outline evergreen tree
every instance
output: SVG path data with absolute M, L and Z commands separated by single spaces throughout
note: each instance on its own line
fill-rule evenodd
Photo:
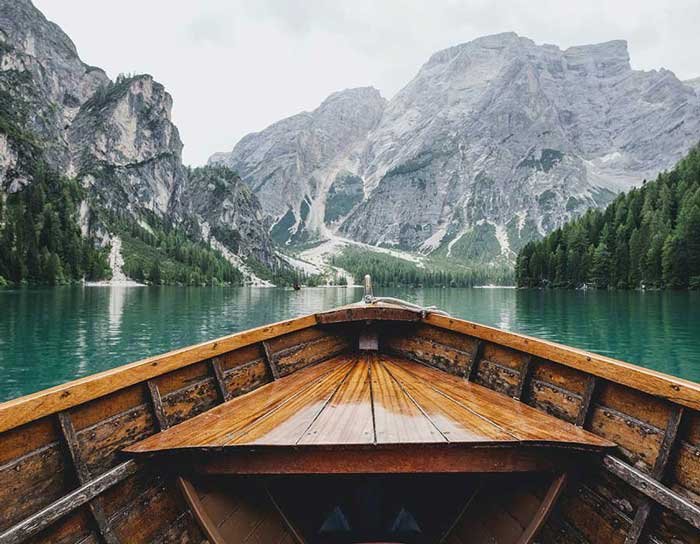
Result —
M 548 285 L 574 287 L 589 283 L 598 287 L 633 288 L 643 287 L 700 288 L 700 148 L 694 148 L 672 171 L 660 174 L 656 180 L 619 196 L 604 210 L 590 210 L 578 219 L 570 222 L 538 242 L 531 242 L 520 251 L 516 261 L 516 278 L 518 286 L 541 286 Z

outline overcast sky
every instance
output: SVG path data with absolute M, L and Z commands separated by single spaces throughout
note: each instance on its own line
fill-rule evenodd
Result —
M 34 0 L 37 7 L 69 34 L 85 62 L 104 68 L 112 78 L 121 73 L 151 73 L 174 97 L 173 117 L 185 145 L 183 158 L 187 164 L 202 165 L 214 151 L 228 151 L 246 133 L 260 130 L 273 122 L 303 110 L 314 109 L 329 93 L 349 87 L 373 85 L 388 99 L 407 82 L 434 51 L 488 34 L 512 30 L 539 43 L 552 43 L 564 47 L 618 39 L 627 39 L 633 68 L 648 70 L 666 66 L 683 79 L 700 76 L 700 0 L 424 0 L 303 0 Z

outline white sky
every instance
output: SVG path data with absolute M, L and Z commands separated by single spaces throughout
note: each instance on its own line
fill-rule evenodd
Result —
M 187 164 L 201 165 L 215 151 L 228 151 L 244 135 L 297 112 L 315 108 L 329 93 L 349 87 L 373 85 L 388 99 L 407 82 L 434 51 L 488 34 L 512 30 L 539 43 L 553 43 L 563 47 L 619 39 L 628 39 L 632 66 L 639 69 L 666 67 L 683 79 L 700 76 L 700 0 L 345 0 L 118 0 L 34 0 L 35 5 L 69 34 L 85 62 L 105 69 L 111 77 L 124 73 L 150 73 L 167 88 L 174 98 L 173 116 L 185 145 L 184 159 Z

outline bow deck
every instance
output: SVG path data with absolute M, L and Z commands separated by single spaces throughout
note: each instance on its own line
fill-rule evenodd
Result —
M 249 473 L 390 472 L 453 472 L 458 471 L 510 472 L 547 469 L 564 461 L 562 452 L 571 458 L 571 452 L 599 452 L 614 445 L 593 434 L 484 387 L 400 357 L 371 352 L 342 355 L 283 378 L 131 446 L 126 451 L 132 454 L 193 454 L 190 461 L 196 469 L 204 472 Z M 330 449 L 335 452 L 331 459 L 327 455 Z

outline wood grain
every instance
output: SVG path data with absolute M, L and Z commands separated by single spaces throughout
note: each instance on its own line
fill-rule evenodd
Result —
M 317 323 L 314 315 L 302 317 L 256 328 L 200 344 L 142 360 L 0 404 L 0 432 L 103 396 L 134 384 L 139 383 L 182 367 L 249 345 L 290 332 L 312 327 Z
M 428 314 L 424 322 L 449 330 L 466 334 L 491 342 L 559 363 L 608 380 L 661 397 L 691 408 L 700 409 L 700 384 L 666 375 L 662 373 L 610 358 L 552 342 L 505 331 L 471 322 L 437 314 Z

